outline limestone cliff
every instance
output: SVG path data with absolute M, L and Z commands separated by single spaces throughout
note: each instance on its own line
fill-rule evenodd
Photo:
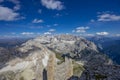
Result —
M 96 70 L 100 72 L 98 73 L 105 73 L 101 70 L 103 70 L 105 65 L 111 65 L 112 61 L 105 55 L 104 55 L 97 50 L 97 46 L 93 43 L 83 38 L 78 37 L 69 35 L 60 35 L 58 36 L 41 36 L 34 39 L 28 41 L 20 46 L 16 48 L 16 55 L 14 55 L 14 58 L 9 61 L 6 61 L 6 63 L 0 67 L 0 80 L 67 80 L 72 76 L 76 76 L 79 78 L 81 77 L 82 79 L 80 80 L 85 80 L 84 74 L 85 75 L 89 73 L 93 75 Z M 105 68 L 107 74 L 107 68 Z
M 49 60 L 48 59 L 47 72 L 47 77 L 48 79 L 46 80 L 56 80 L 54 79 L 55 75 L 55 72 L 56 60 L 55 54 L 51 54 Z
M 72 60 L 68 58 L 65 58 L 65 62 L 61 63 L 62 64 L 57 65 L 55 75 L 55 80 L 68 80 L 73 74 L 73 67 Z
M 65 59 L 65 63 L 64 61 L 63 63 L 58 65 L 57 62 L 58 59 L 56 58 L 55 53 L 51 51 L 46 47 L 42 44 L 37 41 L 31 40 L 29 40 L 29 41 L 23 44 L 17 49 L 19 53 L 17 53 L 21 55 L 20 56 L 16 56 L 16 58 L 10 61 L 8 61 L 4 67 L 0 69 L 0 80 L 66 80 L 70 77 L 71 77 L 73 73 L 72 70 L 72 63 L 71 59 Z M 65 75 L 61 75 L 63 74 L 65 73 Z M 58 72 L 59 70 L 60 72 L 60 73 Z M 61 78 L 58 78 L 59 77 Z

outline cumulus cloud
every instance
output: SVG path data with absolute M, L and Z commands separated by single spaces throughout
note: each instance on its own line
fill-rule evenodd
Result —
M 21 15 L 20 14 L 11 9 L 7 7 L 0 6 L 0 20 L 7 21 L 12 21 L 17 20 L 23 18 L 19 16 Z
M 107 13 L 103 13 L 105 14 L 98 15 L 98 21 L 120 21 L 120 15 L 111 14 Z
M 19 10 L 20 9 L 20 5 L 16 5 L 15 7 L 14 5 L 14 10 Z
M 18 10 L 20 9 L 21 5 L 20 4 L 20 0 L 0 0 L 0 4 L 1 3 L 5 1 L 11 2 L 12 3 L 16 5 L 13 7 L 13 9 L 17 11 Z
M 19 10 L 21 6 L 20 5 L 20 1 L 18 0 L 8 0 L 8 1 L 13 3 L 14 5 L 15 3 L 14 10 Z
M 46 35 L 50 35 L 57 30 L 53 29 L 49 29 L 48 31 L 43 34 Z
M 23 32 L 20 34 L 25 35 L 33 35 L 35 33 L 31 32 Z
M 95 33 L 98 35 L 105 36 L 110 34 L 107 32 L 99 32 Z
M 76 29 L 71 32 L 76 33 L 85 33 L 87 29 L 88 31 L 89 27 L 77 27 Z
M 45 32 L 44 35 L 51 35 L 53 33 L 49 32 Z
M 41 0 L 42 5 L 49 9 L 56 10 L 62 10 L 64 7 L 61 1 L 55 0 Z
M 34 23 L 42 23 L 45 22 L 41 19 L 35 19 L 31 22 Z

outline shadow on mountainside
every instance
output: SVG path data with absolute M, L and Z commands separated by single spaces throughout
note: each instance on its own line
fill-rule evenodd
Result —
M 16 47 L 6 48 L 0 47 L 1 51 L 0 49 L 0 69 L 1 69 L 6 66 L 8 65 L 6 63 L 17 58 L 19 58 L 23 59 L 27 57 L 30 53 L 37 50 L 42 50 L 40 48 L 33 46 L 31 47 L 33 48 L 24 53 L 19 51 L 18 48 L 20 47 Z
M 80 77 L 76 76 L 73 76 L 68 79 L 69 80 L 94 80 L 92 79 L 97 80 L 108 80 L 107 77 L 107 76 L 99 74 L 95 73 L 97 74 L 92 75 L 85 71 L 85 73 L 84 71 Z

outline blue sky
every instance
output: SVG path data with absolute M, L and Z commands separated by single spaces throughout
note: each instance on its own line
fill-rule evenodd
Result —
M 65 33 L 81 35 L 89 36 L 98 35 L 115 35 L 120 36 L 120 0 L 0 0 L 0 36 L 32 36 L 44 34 L 60 34 Z

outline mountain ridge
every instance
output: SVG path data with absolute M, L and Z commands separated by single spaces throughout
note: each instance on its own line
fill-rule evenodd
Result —
M 15 79 L 22 80 L 20 79 L 27 80 L 34 79 L 39 80 L 43 80 L 43 78 L 47 79 L 48 80 L 61 80 L 73 79 L 72 76 L 76 76 L 80 78 L 80 80 L 84 80 L 86 78 L 85 74 L 90 72 L 90 75 L 97 71 L 98 71 L 99 74 L 109 74 L 110 73 L 106 71 L 105 73 L 101 70 L 105 68 L 105 66 L 113 65 L 112 62 L 112 60 L 110 59 L 105 55 L 99 52 L 96 45 L 93 43 L 83 38 L 77 37 L 78 36 L 66 35 L 59 35 L 57 36 L 41 36 L 34 39 L 29 40 L 25 43 L 24 43 L 20 46 L 16 47 L 17 53 L 16 52 L 17 56 L 15 58 L 10 61 L 9 61 L 6 63 L 7 65 L 0 69 L 0 79 L 2 79 L 2 78 L 10 80 L 9 76 L 11 75 L 8 73 L 13 73 L 12 78 L 12 80 L 17 80 Z M 112 78 L 109 75 L 108 76 L 108 78 Z M 43 73 L 44 71 L 44 75 L 43 77 Z M 92 77 L 93 79 L 96 77 Z M 66 72 L 66 73 L 63 72 L 67 71 Z M 17 75 L 17 79 L 16 77 Z

